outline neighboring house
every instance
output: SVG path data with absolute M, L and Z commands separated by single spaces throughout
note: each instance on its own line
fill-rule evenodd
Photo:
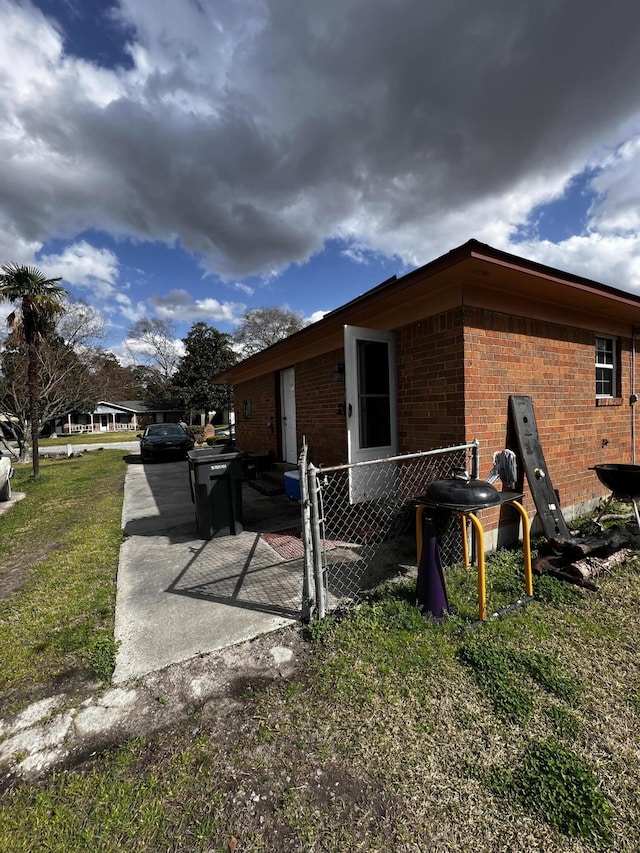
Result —
M 173 408 L 149 405 L 138 400 L 117 402 L 99 401 L 92 412 L 73 412 L 55 420 L 55 433 L 60 436 L 70 434 L 119 431 L 138 431 L 143 429 L 147 424 L 157 422 L 176 422 L 183 418 L 183 410 L 177 410 Z
M 635 402 L 638 390 L 636 336 L 640 334 L 640 297 L 512 255 L 473 240 L 399 279 L 393 278 L 326 315 L 323 319 L 214 377 L 214 382 L 234 384 L 237 446 L 248 451 L 272 451 L 279 460 L 295 463 L 304 436 L 314 465 L 332 465 L 480 440 L 482 478 L 488 475 L 493 452 L 514 443 L 508 435 L 508 395 L 528 395 L 532 398 L 548 469 L 567 518 L 594 504 L 605 492 L 589 466 L 606 462 L 635 462 L 637 457 Z M 525 504 L 534 510 L 529 494 Z

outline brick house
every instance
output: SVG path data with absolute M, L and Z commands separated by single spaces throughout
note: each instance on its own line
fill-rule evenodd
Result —
M 213 381 L 233 384 L 236 413 L 236 442 L 247 451 L 271 451 L 278 460 L 295 462 L 304 435 L 313 464 L 330 465 L 480 440 L 482 478 L 488 474 L 492 452 L 508 446 L 508 395 L 527 395 L 532 398 L 548 468 L 567 519 L 583 511 L 606 493 L 589 466 L 605 462 L 636 462 L 638 448 L 634 401 L 638 390 L 636 336 L 640 331 L 640 297 L 512 255 L 473 240 L 401 278 L 392 278 L 326 315 L 322 320 L 219 374 Z M 525 486 L 525 502 L 530 512 L 535 508 Z

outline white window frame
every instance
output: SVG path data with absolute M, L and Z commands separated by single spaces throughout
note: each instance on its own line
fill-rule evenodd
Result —
M 597 336 L 595 343 L 596 393 L 596 399 L 610 399 L 616 397 L 617 383 L 617 372 L 616 368 L 617 360 L 617 342 L 615 338 L 601 336 Z M 610 376 L 610 381 L 611 393 L 598 393 L 598 370 L 602 370 L 611 371 Z M 611 363 L 598 360 L 603 348 L 599 346 L 600 340 L 611 344 Z

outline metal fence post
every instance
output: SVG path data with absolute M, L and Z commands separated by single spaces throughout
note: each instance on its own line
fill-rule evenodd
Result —
M 318 620 L 324 618 L 326 614 L 326 592 L 324 584 L 324 577 L 320 528 L 320 512 L 319 493 L 320 489 L 317 477 L 317 469 L 311 463 L 308 468 L 308 484 L 311 509 L 311 533 L 313 557 L 313 570 L 315 585 L 316 612 Z
M 298 463 L 300 479 L 302 526 L 302 535 L 304 551 L 304 558 L 302 604 L 301 619 L 305 622 L 311 621 L 315 604 L 312 593 L 313 563 L 312 531 L 311 522 L 311 508 L 309 499 L 308 474 L 308 447 L 305 441 L 301 450 Z

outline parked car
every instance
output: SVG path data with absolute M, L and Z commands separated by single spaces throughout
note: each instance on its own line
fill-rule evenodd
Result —
M 194 439 L 177 423 L 156 423 L 148 426 L 140 437 L 140 451 L 143 462 L 161 458 L 177 458 L 186 459 L 188 451 L 194 447 Z
M 215 427 L 215 437 L 218 438 L 235 439 L 235 424 L 231 424 L 225 426 Z
M 8 501 L 11 497 L 11 479 L 13 475 L 13 469 L 11 463 L 11 459 L 7 456 L 0 455 L 0 501 Z

